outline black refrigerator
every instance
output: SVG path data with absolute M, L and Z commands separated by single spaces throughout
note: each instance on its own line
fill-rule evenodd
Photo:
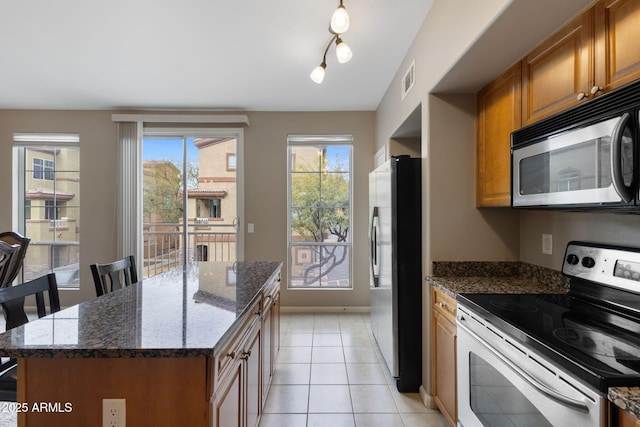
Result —
M 421 244 L 422 231 L 421 194 L 421 159 L 407 156 L 397 156 L 390 159 L 369 174 L 369 221 L 371 313 L 370 317 L 372 332 L 391 374 L 395 378 L 398 390 L 402 392 L 417 392 L 422 382 L 422 290 L 423 286 Z

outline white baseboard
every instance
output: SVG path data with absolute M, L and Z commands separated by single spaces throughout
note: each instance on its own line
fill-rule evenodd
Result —
M 293 306 L 281 306 L 280 310 L 283 313 L 370 313 L 370 307 L 323 307 Z
M 433 409 L 436 410 L 438 409 L 434 399 L 425 389 L 423 385 L 421 385 L 419 389 L 419 393 L 422 401 L 425 407 L 429 409 Z

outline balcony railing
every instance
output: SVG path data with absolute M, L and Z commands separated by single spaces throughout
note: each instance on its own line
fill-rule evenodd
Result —
M 143 223 L 144 251 L 143 277 L 149 277 L 179 266 L 183 264 L 183 248 L 186 248 L 186 254 L 187 262 L 201 261 L 220 262 L 231 262 L 236 261 L 236 230 L 232 224 L 213 224 L 198 217 L 194 224 L 187 224 L 187 241 L 184 243 L 184 224 L 177 223 L 173 224 L 167 223 Z

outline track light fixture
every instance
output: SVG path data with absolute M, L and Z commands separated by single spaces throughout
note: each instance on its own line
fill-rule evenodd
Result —
M 333 14 L 330 22 L 329 31 L 332 36 L 324 52 L 321 64 L 315 67 L 309 76 L 316 84 L 321 84 L 325 76 L 326 64 L 326 54 L 334 41 L 336 45 L 336 55 L 339 63 L 346 63 L 352 58 L 353 54 L 349 46 L 342 40 L 341 35 L 348 30 L 350 21 L 349 16 L 343 4 L 343 0 L 340 0 L 340 4 Z

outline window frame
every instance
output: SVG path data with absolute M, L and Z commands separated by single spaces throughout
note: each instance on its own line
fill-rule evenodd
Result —
M 54 272 L 70 277 L 68 282 L 58 276 L 58 285 L 61 290 L 79 291 L 79 268 L 75 270 L 64 269 L 64 267 L 80 265 L 80 236 L 78 227 L 73 227 L 72 232 L 76 233 L 69 242 L 62 237 L 63 245 L 76 247 L 70 257 L 78 261 L 56 266 L 55 260 L 59 259 L 61 252 L 57 246 L 58 230 L 65 232 L 69 229 L 66 223 L 58 223 L 67 204 L 64 200 L 58 199 L 58 195 L 68 196 L 64 189 L 60 190 L 57 174 L 77 173 L 78 177 L 75 203 L 72 208 L 77 209 L 76 220 L 79 221 L 81 205 L 79 184 L 80 168 L 80 147 L 78 134 L 13 133 L 13 167 L 14 175 L 12 191 L 12 207 L 14 228 L 24 235 L 29 236 L 27 229 L 27 221 L 40 221 L 52 232 L 53 242 L 31 238 L 30 251 L 34 252 L 38 246 L 43 247 L 50 245 L 47 272 Z M 29 180 L 45 180 L 51 182 L 51 195 L 43 197 L 35 197 L 41 201 L 35 206 L 27 196 Z M 63 148 L 78 151 L 77 168 L 58 165 L 57 156 Z M 27 155 L 28 151 L 49 152 L 54 156 L 53 161 L 32 155 L 30 162 Z M 23 269 L 17 280 L 21 283 L 32 278 Z M 36 159 L 42 162 L 42 169 L 36 169 Z M 34 207 L 37 213 L 34 218 Z
M 354 152 L 353 135 L 288 135 L 287 140 L 287 254 L 287 290 L 294 290 L 350 291 L 354 289 L 353 276 L 353 204 Z M 349 236 L 345 242 L 292 242 L 292 172 L 294 172 L 296 154 L 292 151 L 294 147 L 305 147 L 303 146 L 314 147 L 343 146 L 349 148 L 348 180 L 349 190 L 349 203 L 348 207 L 349 217 Z M 301 248 L 310 246 L 344 246 L 348 252 L 348 274 L 349 286 L 292 286 L 292 267 L 297 261 L 293 255 L 295 248 L 296 258 Z M 319 203 L 318 207 L 323 206 Z M 317 172 L 321 174 L 322 170 Z

